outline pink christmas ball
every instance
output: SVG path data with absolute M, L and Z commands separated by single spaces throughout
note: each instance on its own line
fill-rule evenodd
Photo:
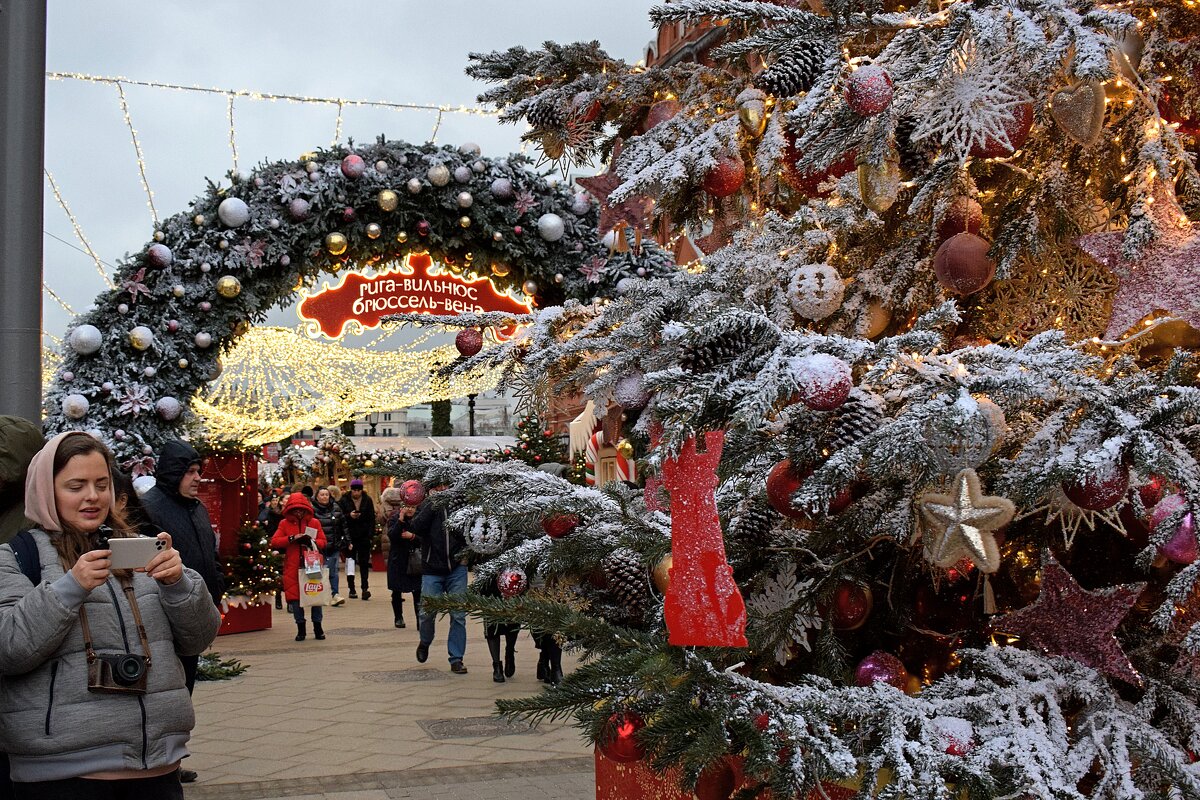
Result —
M 996 265 L 987 255 L 991 246 L 988 241 L 974 234 L 965 232 L 956 234 L 941 244 L 935 254 L 933 268 L 938 281 L 947 291 L 960 296 L 967 296 L 976 293 L 989 285 L 995 275 Z
M 518 225 L 513 228 L 514 234 L 519 236 L 523 234 L 523 230 L 522 226 Z
M 354 221 L 356 217 L 356 210 L 352 207 L 345 207 L 342 212 L 342 218 L 343 222 L 349 223 Z
M 359 178 L 365 173 L 367 166 L 363 158 L 356 154 L 351 154 L 346 156 L 342 159 L 340 167 L 342 174 L 348 178 L 355 179 Z
M 1167 542 L 1161 546 L 1160 553 L 1174 563 L 1187 565 L 1195 562 L 1199 554 L 1193 513 L 1189 510 L 1184 516 Z M 1155 505 L 1151 513 L 1151 528 L 1156 531 L 1171 516 L 1189 506 L 1183 495 L 1173 494 L 1165 497 Z
M 793 364 L 793 371 L 797 380 L 797 399 L 811 409 L 821 411 L 828 411 L 840 407 L 848 397 L 853 385 L 853 376 L 850 366 L 840 359 L 830 355 L 818 353 L 796 359 Z
M 461 356 L 468 358 L 475 356 L 481 351 L 483 344 L 483 334 L 479 329 L 473 328 L 465 328 L 458 333 L 455 340 L 456 347 Z
M 907 670 L 902 662 L 896 656 L 886 652 L 877 650 L 862 660 L 856 668 L 854 680 L 856 685 L 866 687 L 879 682 L 886 683 L 898 689 L 903 690 L 909 677 Z
M 309 202 L 302 198 L 296 198 L 291 201 L 288 208 L 290 217 L 296 221 L 304 221 L 309 215 L 311 206 Z
M 411 506 L 419 505 L 426 497 L 426 490 L 423 484 L 417 480 L 407 480 L 402 483 L 400 487 L 401 495 L 405 503 Z
M 431 224 L 426 220 L 419 220 L 416 227 L 417 232 L 420 236 L 425 237 L 429 235 L 431 230 Z
M 849 77 L 844 95 L 847 103 L 854 112 L 861 116 L 871 116 L 881 113 L 891 105 L 893 94 L 893 82 L 886 70 L 876 65 L 867 65 L 853 72 Z

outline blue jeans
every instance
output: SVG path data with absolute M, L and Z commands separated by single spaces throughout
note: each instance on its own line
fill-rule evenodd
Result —
M 305 622 L 305 608 L 301 606 L 299 601 L 288 601 L 289 610 L 293 613 L 294 618 L 297 623 L 301 624 Z M 310 607 L 312 621 L 315 625 L 320 624 L 323 620 L 323 608 L 319 606 Z
M 338 595 L 339 579 L 339 574 L 341 554 L 336 552 L 325 557 L 325 565 L 328 571 L 331 591 L 332 595 Z
M 447 576 L 423 574 L 421 594 L 422 598 L 465 594 L 467 587 L 467 566 L 459 565 Z M 448 641 L 449 662 L 462 661 L 465 654 L 466 640 L 466 616 L 464 612 L 450 612 L 451 619 Z M 424 612 L 423 602 L 419 627 L 421 643 L 427 646 L 432 643 L 435 635 L 435 614 Z

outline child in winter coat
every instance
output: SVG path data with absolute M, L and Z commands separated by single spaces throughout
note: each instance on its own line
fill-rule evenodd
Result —
M 304 494 L 296 491 L 289 496 L 283 507 L 283 516 L 271 540 L 271 546 L 284 551 L 283 581 L 285 598 L 297 624 L 296 641 L 304 641 L 306 637 L 306 622 L 303 608 L 300 603 L 300 591 L 298 574 L 304 565 L 303 554 L 305 550 L 321 550 L 326 547 L 327 541 L 320 522 L 316 519 L 312 504 Z M 322 625 L 323 619 L 323 608 L 314 605 L 311 610 L 314 637 L 319 641 L 326 638 Z

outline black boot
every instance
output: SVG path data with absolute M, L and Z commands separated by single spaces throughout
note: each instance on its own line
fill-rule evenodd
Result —
M 361 581 L 360 581 L 362 590 L 361 599 L 365 601 L 369 600 L 371 596 L 368 585 L 368 572 L 364 569 L 360 575 Z
M 355 576 L 350 575 L 347 576 L 347 580 L 349 588 L 349 598 L 353 599 L 357 599 L 358 596 L 355 587 Z
M 552 640 L 547 679 L 547 683 L 553 686 L 557 686 L 561 683 L 563 678 L 562 663 L 562 649 L 557 643 Z
M 275 608 L 280 611 L 283 607 L 282 593 L 277 590 L 275 594 Z
M 499 636 L 487 636 L 486 639 L 489 651 L 492 655 L 493 667 L 493 681 L 499 683 L 505 682 L 505 677 L 502 663 L 500 659 L 500 640 Z
M 548 669 L 549 658 L 546 647 L 544 644 L 540 651 L 536 671 L 536 679 L 543 682 L 546 678 L 546 674 Z
M 393 592 L 391 601 L 394 617 L 394 626 L 397 628 L 405 628 L 406 626 L 403 616 L 403 599 L 399 592 Z
M 297 621 L 297 633 L 294 641 L 304 641 L 306 637 L 306 621 L 300 620 L 302 621 Z
M 325 640 L 326 637 L 323 630 L 322 623 L 314 620 L 313 625 L 314 638 L 317 640 Z
M 516 671 L 515 658 L 515 645 L 517 637 L 517 633 L 508 633 L 506 639 L 506 643 L 504 672 L 507 677 L 513 677 Z

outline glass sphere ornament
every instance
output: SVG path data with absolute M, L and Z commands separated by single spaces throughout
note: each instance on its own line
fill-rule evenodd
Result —
M 77 420 L 81 419 L 87 415 L 90 409 L 90 403 L 84 395 L 76 393 L 66 395 L 62 400 L 61 405 L 62 413 L 69 419 Z
M 364 174 L 367 168 L 365 160 L 360 156 L 356 154 L 349 154 L 343 158 L 340 164 L 340 170 L 345 177 L 352 179 L 358 179 Z
M 155 230 L 152 237 L 155 242 L 161 242 L 165 240 L 165 233 L 161 230 Z
M 652 571 L 651 575 L 653 584 L 660 593 L 665 595 L 669 589 L 670 583 L 670 571 L 673 565 L 673 559 L 672 554 L 668 553 L 660 559 Z
M 232 275 L 224 275 L 219 278 L 216 284 L 217 293 L 222 297 L 226 299 L 232 299 L 237 297 L 242 291 L 242 286 L 239 279 Z
M 544 241 L 555 242 L 563 238 L 565 231 L 565 222 L 559 215 L 552 213 L 547 213 L 538 218 L 537 225 L 539 234 Z
M 429 167 L 426 172 L 426 177 L 433 186 L 439 187 L 443 187 L 447 185 L 451 178 L 450 170 L 443 164 L 438 163 Z
M 218 241 L 218 249 L 223 250 L 227 250 L 229 247 L 229 242 L 223 239 Z
M 369 223 L 366 227 L 365 231 L 368 238 L 373 240 L 379 238 L 382 233 L 382 228 L 376 223 Z
M 867 687 L 879 682 L 886 683 L 898 689 L 903 690 L 908 681 L 909 675 L 903 663 L 893 654 L 877 650 L 872 653 L 862 660 L 856 668 L 854 676 L 854 681 L 857 686 Z
M 173 421 L 177 419 L 182 412 L 182 405 L 179 400 L 171 396 L 163 396 L 155 404 L 155 410 L 159 417 L 166 421 Z
M 515 190 L 512 181 L 507 178 L 497 178 L 490 184 L 490 192 L 492 196 L 499 200 L 511 200 L 515 195 Z
M 136 326 L 129 331 L 128 338 L 130 344 L 135 350 L 144 351 L 150 348 L 154 343 L 154 335 L 150 328 L 143 326 Z
M 83 324 L 74 328 L 68 337 L 68 344 L 78 355 L 90 355 L 95 353 L 102 347 L 103 337 L 101 332 L 95 325 Z
M 473 176 L 473 173 L 469 166 L 464 165 L 456 167 L 453 173 L 453 176 L 456 182 L 464 184 L 470 182 Z
M 497 587 L 502 597 L 509 599 L 520 595 L 528 589 L 528 578 L 523 569 L 511 567 L 503 570 L 497 575 Z
M 850 631 L 859 629 L 865 624 L 873 608 L 873 593 L 869 587 L 852 580 L 841 580 L 835 588 L 830 608 L 830 622 L 836 630 Z
M 308 218 L 311 208 L 309 201 L 302 198 L 295 198 L 289 202 L 288 210 L 290 217 L 295 221 L 302 221 Z
M 539 286 L 536 280 L 532 279 L 527 279 L 522 286 L 523 293 L 529 296 L 536 295 L 539 289 Z
M 117 307 L 118 314 L 124 315 L 129 312 L 129 308 L 128 304 L 124 303 L 120 303 Z
M 213 343 L 213 338 L 211 334 L 207 332 L 198 332 L 194 338 L 194 342 L 197 348 L 202 349 L 208 349 Z
M 503 241 L 504 239 L 503 233 L 499 231 L 494 231 L 492 235 L 492 240 L 498 243 Z
M 165 245 L 160 243 L 154 243 L 147 249 L 146 258 L 148 265 L 155 268 L 165 268 L 169 266 L 173 263 L 173 253 L 171 249 Z
M 1194 516 L 1184 496 L 1179 494 L 1172 494 L 1165 497 L 1153 507 L 1150 519 L 1150 526 L 1156 535 L 1159 527 L 1165 525 L 1168 519 L 1182 511 L 1187 511 L 1168 540 L 1160 546 L 1160 554 L 1174 563 L 1188 565 L 1196 561 L 1198 553 Z
M 234 197 L 227 197 L 218 205 L 218 216 L 223 224 L 231 228 L 237 228 L 249 221 L 250 217 L 250 209 L 244 200 Z
M 461 356 L 468 358 L 475 356 L 481 351 L 483 344 L 483 332 L 476 328 L 464 328 L 456 335 L 455 342 L 456 347 Z
M 328 253 L 336 256 L 344 254 L 348 248 L 348 241 L 344 234 L 335 232 L 327 235 L 324 240 L 325 247 Z
M 377 204 L 382 211 L 387 212 L 391 212 L 395 211 L 399 203 L 399 195 L 394 191 L 390 189 L 384 189 L 379 192 L 376 197 Z
M 991 245 L 988 241 L 974 234 L 965 232 L 954 235 L 940 245 L 934 256 L 934 273 L 939 283 L 949 292 L 961 296 L 968 296 L 986 288 L 995 276 L 996 265 L 987 255 Z
M 423 182 L 416 178 L 412 178 L 407 181 L 406 186 L 409 193 L 415 195 L 421 192 L 423 188 Z
M 977 158 L 997 158 L 1010 156 L 1024 145 L 1032 128 L 1034 113 L 1033 106 L 1027 102 L 1014 107 L 1002 125 L 1007 142 L 997 137 L 988 136 L 982 141 L 973 143 L 970 150 L 970 155 Z
M 842 305 L 845 294 L 845 284 L 837 270 L 827 264 L 807 264 L 798 268 L 790 281 L 787 295 L 793 311 L 800 317 L 813 321 L 820 321 L 835 313 Z
M 420 220 L 417 224 L 417 232 L 419 236 L 426 237 L 431 233 L 431 224 L 426 220 Z
M 470 217 L 465 215 L 459 218 L 459 226 L 464 229 L 471 227 L 472 222 Z
M 789 366 L 797 382 L 797 400 L 814 411 L 831 411 L 841 406 L 848 397 L 853 385 L 853 376 L 850 366 L 842 360 L 828 354 L 819 353 L 791 359 Z
M 157 374 L 157 369 L 152 366 L 146 366 L 142 371 L 143 376 L 147 378 L 154 378 Z
M 556 273 L 554 277 L 555 284 L 560 284 L 564 282 L 565 276 L 561 273 Z
M 551 539 L 558 539 L 568 535 L 578 527 L 579 523 L 579 517 L 573 514 L 556 514 L 544 518 L 541 523 L 544 531 Z
M 642 760 L 646 754 L 644 746 L 637 740 L 636 735 L 646 724 L 641 715 L 631 711 L 611 715 L 606 730 L 597 744 L 602 755 L 616 763 L 632 763 Z
M 427 493 L 423 484 L 419 481 L 410 479 L 403 482 L 399 488 L 404 502 L 410 506 L 416 506 L 425 500 Z
M 396 236 L 396 241 L 399 243 L 406 243 L 408 239 L 408 233 L 405 231 L 399 231 Z
M 1063 482 L 1062 488 L 1065 495 L 1072 503 L 1082 509 L 1096 511 L 1110 508 L 1118 504 L 1127 494 L 1130 483 L 1129 470 L 1117 463 L 1101 474 L 1087 477 L 1080 481 Z
M 70 371 L 64 371 L 60 376 L 61 381 L 64 383 L 69 383 L 73 381 L 75 377 L 74 373 Z
M 776 464 L 768 475 L 766 482 L 766 491 L 768 502 L 774 510 L 786 517 L 795 520 L 807 520 L 809 515 L 804 511 L 793 506 L 791 497 L 811 473 L 810 469 L 801 470 L 794 467 L 789 458 Z
M 205 262 L 200 264 L 200 271 L 205 274 L 209 273 L 212 268 L 212 264 Z
M 465 142 L 458 147 L 459 154 L 467 158 L 478 158 L 481 154 L 481 147 L 477 144 L 473 142 Z
M 891 104 L 893 96 L 893 80 L 886 70 L 876 64 L 868 64 L 852 72 L 846 82 L 844 97 L 851 110 L 860 116 L 874 116 L 886 110 Z
M 473 196 L 470 192 L 465 191 L 458 193 L 456 200 L 459 207 L 464 209 L 472 207 L 473 202 Z
M 277 218 L 273 217 L 268 220 L 268 227 L 272 230 L 278 230 L 281 225 L 281 221 Z
M 388 163 L 384 160 L 380 159 L 375 162 L 374 167 L 377 173 L 383 174 L 387 172 L 389 168 Z
M 510 272 L 510 268 L 505 264 L 501 262 L 493 263 L 491 267 L 492 274 L 498 277 L 502 277 L 507 276 Z
M 186 369 L 190 366 L 190 362 L 185 358 L 180 358 L 177 362 L 177 367 L 180 369 Z
M 471 167 L 474 172 L 480 174 L 484 173 L 486 170 L 486 165 L 482 160 L 477 160 L 472 163 Z
M 737 156 L 727 156 L 718 160 L 717 164 L 706 173 L 702 182 L 702 187 L 710 196 L 720 198 L 728 197 L 739 192 L 745 180 L 745 167 L 741 158 Z
M 196 214 L 193 218 L 193 224 L 197 226 L 203 226 L 206 222 L 206 217 L 202 214 Z

